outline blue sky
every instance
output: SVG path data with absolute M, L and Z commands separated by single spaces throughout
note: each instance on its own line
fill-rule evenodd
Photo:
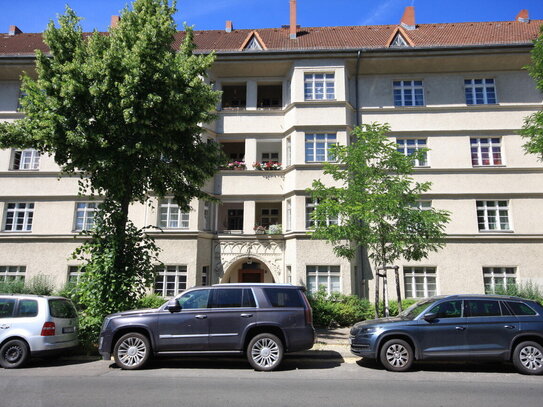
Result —
M 543 0 L 337 0 L 298 0 L 298 24 L 308 27 L 315 26 L 397 24 L 406 6 L 415 6 L 417 23 L 464 22 L 479 21 L 512 21 L 521 9 L 529 9 L 531 19 L 543 19 Z M 226 20 L 232 20 L 235 28 L 273 28 L 289 23 L 289 0 L 179 0 L 177 6 L 179 10 L 176 16 L 177 22 L 181 27 L 184 21 L 200 30 L 211 29 L 223 29 Z M 0 0 L 0 32 L 7 32 L 9 25 L 16 25 L 24 32 L 42 32 L 50 19 L 56 19 L 56 15 L 63 12 L 66 2 L 70 5 L 83 20 L 82 24 L 85 31 L 90 31 L 95 28 L 101 31 L 107 30 L 111 15 L 117 14 L 129 2 L 125 0 L 26 0 L 22 1 Z

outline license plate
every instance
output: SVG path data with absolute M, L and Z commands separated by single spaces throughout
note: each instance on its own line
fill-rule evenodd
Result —
M 65 333 L 73 333 L 75 332 L 75 328 L 73 327 L 63 327 L 62 332 Z

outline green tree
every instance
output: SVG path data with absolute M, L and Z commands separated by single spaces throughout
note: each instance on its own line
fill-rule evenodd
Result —
M 527 140 L 524 146 L 526 152 L 536 154 L 540 160 L 543 160 L 543 111 L 539 111 L 526 118 L 521 134 Z M 540 34 L 534 43 L 534 47 L 531 52 L 531 57 L 532 63 L 527 68 L 530 74 L 536 83 L 537 88 L 543 92 L 543 26 Z
M 320 180 L 315 180 L 309 192 L 318 203 L 312 214 L 315 226 L 312 238 L 325 239 L 334 245 L 334 251 L 338 256 L 350 259 L 354 258 L 358 247 L 365 247 L 377 273 L 379 269 L 392 264 L 401 257 L 407 260 L 419 260 L 427 256 L 430 251 L 436 251 L 443 246 L 444 229 L 449 217 L 448 212 L 431 208 L 423 210 L 415 209 L 421 194 L 430 190 L 431 184 L 414 182 L 411 176 L 415 159 L 423 159 L 424 151 L 419 151 L 409 157 L 397 151 L 396 145 L 387 138 L 388 125 L 368 124 L 354 129 L 350 145 L 334 145 L 330 149 L 337 162 L 324 164 L 324 174 L 331 176 L 334 186 L 327 186 Z M 376 304 L 379 303 L 379 293 L 378 279 L 376 275 Z M 338 219 L 338 222 L 330 222 L 330 219 Z
M 150 284 L 146 270 L 156 256 L 156 246 L 128 221 L 129 205 L 134 202 L 146 202 L 151 193 L 160 197 L 171 193 L 183 211 L 194 197 L 208 199 L 200 187 L 218 168 L 219 148 L 201 139 L 201 124 L 210 121 L 219 96 L 203 79 L 215 56 L 194 54 L 193 33 L 191 28 L 186 27 L 181 46 L 176 50 L 173 46 L 177 31 L 173 16 L 177 9 L 166 0 L 138 0 L 122 11 L 120 23 L 107 34 L 100 33 L 84 34 L 74 11 L 67 7 L 65 14 L 59 17 L 58 27 L 51 21 L 43 36 L 51 54 L 36 51 L 36 79 L 24 74 L 22 89 L 26 95 L 21 102 L 26 116 L 17 122 L 0 124 L 0 147 L 31 147 L 53 156 L 64 175 L 79 175 L 80 194 L 100 195 L 103 202 L 96 231 L 91 234 L 89 242 L 74 254 L 88 260 L 87 294 L 81 296 L 89 314 L 97 317 L 129 307 L 136 301 L 134 293 L 141 293 L 141 283 Z

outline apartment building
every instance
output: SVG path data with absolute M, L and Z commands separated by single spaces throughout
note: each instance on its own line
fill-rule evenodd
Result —
M 219 199 L 220 205 L 194 200 L 189 213 L 182 213 L 171 199 L 150 198 L 152 205 L 132 205 L 129 216 L 139 226 L 154 224 L 163 230 L 150 232 L 162 249 L 154 290 L 169 297 L 190 286 L 223 282 L 267 282 L 305 284 L 311 292 L 323 284 L 328 291 L 367 296 L 375 282 L 375 270 L 364 258 L 349 261 L 335 256 L 328 242 L 311 239 L 313 202 L 305 191 L 317 177 L 331 183 L 323 174 L 322 163 L 329 160 L 328 145 L 349 143 L 349 134 L 356 124 L 378 122 L 391 124 L 390 138 L 405 155 L 422 147 L 429 149 L 425 160 L 416 161 L 415 180 L 433 182 L 431 191 L 421 197 L 420 208 L 434 207 L 451 211 L 445 248 L 418 262 L 399 261 L 402 292 L 406 297 L 423 297 L 435 294 L 480 293 L 521 280 L 543 284 L 543 274 L 539 266 L 543 259 L 543 165 L 533 155 L 525 155 L 519 131 L 526 116 L 542 108 L 543 97 L 523 67 L 530 63 L 530 52 L 543 20 L 531 20 L 524 9 L 512 21 L 434 24 L 416 24 L 414 8 L 407 7 L 400 23 L 383 26 L 327 27 L 297 27 L 295 1 L 291 1 L 290 25 L 268 29 L 236 29 L 229 20 L 224 30 L 194 32 L 198 52 L 216 51 L 217 59 L 207 78 L 223 94 L 215 122 L 207 125 L 202 136 L 219 142 L 232 162 L 206 185 L 205 190 Z M 78 264 L 69 256 L 81 242 L 78 232 L 90 228 L 99 201 L 77 195 L 77 178 L 59 178 L 59 170 L 52 158 L 31 150 L 4 150 L 0 152 L 0 279 L 29 278 L 39 274 L 50 276 L 58 286 L 79 277 Z M 0 34 L 0 120 L 9 121 L 24 117 L 18 109 L 20 72 L 34 70 L 33 49 L 48 51 L 40 34 L 25 34 L 12 25 L 8 34 Z M 183 35 L 181 31 L 173 44 L 177 47 Z

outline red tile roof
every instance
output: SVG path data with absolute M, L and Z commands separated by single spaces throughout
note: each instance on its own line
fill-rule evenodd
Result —
M 234 30 L 229 33 L 222 30 L 195 31 L 194 36 L 197 49 L 202 52 L 217 51 L 217 53 L 239 51 L 251 31 L 256 31 L 269 51 L 335 50 L 364 48 L 369 49 L 386 49 L 390 37 L 399 25 L 379 25 L 375 26 L 304 27 L 299 28 L 296 39 L 289 39 L 289 28 L 248 29 Z M 481 46 L 504 45 L 508 44 L 515 45 L 530 44 L 538 36 L 543 20 L 532 20 L 528 22 L 515 21 L 429 24 L 419 24 L 415 30 L 404 30 L 415 48 L 443 47 Z M 32 55 L 35 49 L 47 51 L 46 45 L 42 41 L 42 35 L 21 33 L 13 36 L 0 33 L 0 55 Z M 173 45 L 177 49 L 185 33 L 178 31 Z

